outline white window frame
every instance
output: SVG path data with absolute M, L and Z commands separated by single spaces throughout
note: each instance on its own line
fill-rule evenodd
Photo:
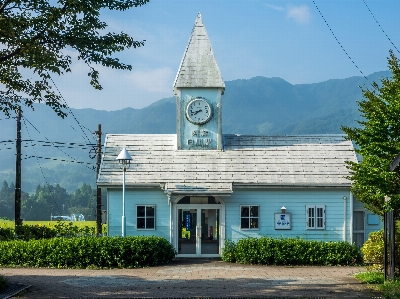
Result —
M 326 209 L 325 205 L 306 205 L 306 224 L 307 230 L 325 230 L 326 226 Z
M 241 230 L 259 230 L 260 228 L 260 206 L 258 205 L 248 204 L 250 205 L 240 205 L 240 208 L 239 213 L 240 217 L 239 226 Z M 241 213 L 242 209 L 242 207 L 248 207 L 249 211 L 249 213 L 248 217 L 242 217 Z M 249 227 L 247 228 L 243 228 L 242 225 L 242 218 L 248 218 L 249 220 Z M 258 216 L 251 216 L 250 213 L 251 207 L 257 207 L 258 211 Z M 251 221 L 252 217 L 253 219 L 257 219 L 257 227 L 251 227 Z
M 156 207 L 155 205 L 143 204 L 137 204 L 136 207 L 136 229 L 139 230 L 155 230 L 156 228 Z M 140 218 L 138 215 L 138 207 L 145 207 L 145 215 L 144 217 L 140 216 Z M 154 227 L 150 228 L 147 228 L 147 219 L 149 218 L 153 218 L 154 220 Z M 146 228 L 138 228 L 138 220 L 139 218 L 142 219 L 144 219 L 145 227 Z M 154 216 L 147 216 L 147 207 L 152 207 L 154 210 Z

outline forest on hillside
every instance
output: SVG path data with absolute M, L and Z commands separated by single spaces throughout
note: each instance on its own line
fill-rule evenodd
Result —
M 22 191 L 21 200 L 21 217 L 25 220 L 51 220 L 51 216 L 78 214 L 83 214 L 86 220 L 95 220 L 96 206 L 96 189 L 87 184 L 83 183 L 75 192 L 68 193 L 66 189 L 62 187 L 58 184 L 54 185 L 37 185 L 35 193 L 29 194 Z M 15 186 L 13 182 L 8 185 L 7 181 L 3 181 L 0 191 L 0 218 L 10 219 L 14 219 Z

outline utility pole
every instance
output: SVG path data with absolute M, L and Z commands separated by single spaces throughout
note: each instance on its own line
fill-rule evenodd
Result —
M 102 235 L 102 211 L 101 194 L 101 190 L 102 189 L 97 186 L 96 195 L 97 202 L 96 211 L 96 228 L 97 234 L 98 236 Z M 95 133 L 97 136 L 97 151 L 96 149 L 97 157 L 97 166 L 96 181 L 97 181 L 99 174 L 100 167 L 101 161 L 102 150 L 101 149 L 101 134 L 102 136 L 101 128 L 101 124 L 98 124 L 98 129 Z
M 396 222 L 396 218 L 393 210 L 384 212 L 384 280 L 394 280 L 395 276 L 396 254 L 395 238 Z M 400 152 L 395 158 L 389 165 L 390 171 L 394 172 L 395 171 L 399 171 L 398 167 L 400 163 Z M 385 202 L 387 202 L 391 199 L 389 197 L 385 197 Z
M 22 226 L 21 211 L 21 108 L 19 107 L 17 115 L 17 128 L 16 151 L 16 169 L 15 192 L 15 229 L 18 233 L 18 228 Z

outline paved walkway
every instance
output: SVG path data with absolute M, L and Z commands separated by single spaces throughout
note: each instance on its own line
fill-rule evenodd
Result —
M 362 271 L 362 267 L 291 267 L 246 265 L 225 263 L 214 259 L 176 259 L 171 264 L 155 267 L 135 269 L 88 270 L 31 268 L 0 268 L 0 274 L 8 278 L 10 282 L 33 285 L 17 297 L 21 298 L 156 298 L 181 298 L 206 297 L 210 298 L 229 297 L 241 297 L 250 298 L 254 297 L 283 298 L 309 297 L 314 298 L 370 298 L 371 294 L 366 287 L 353 278 L 353 274 Z

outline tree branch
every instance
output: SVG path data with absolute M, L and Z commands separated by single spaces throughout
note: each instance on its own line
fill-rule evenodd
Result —
M 2 4 L 0 6 L 0 13 L 3 13 L 6 7 L 11 1 L 12 0 L 7 0 Z
M 8 60 L 9 59 L 17 55 L 21 52 L 21 48 L 18 48 L 9 54 L 5 56 L 0 57 L 0 63 L 1 63 Z

